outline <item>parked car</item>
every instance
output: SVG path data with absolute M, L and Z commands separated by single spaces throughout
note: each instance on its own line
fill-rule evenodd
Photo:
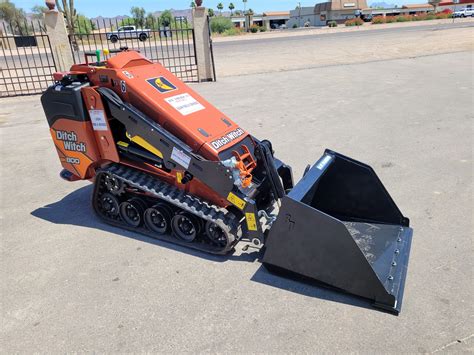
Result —
M 151 30 L 149 29 L 137 29 L 136 26 L 123 26 L 119 27 L 117 31 L 107 32 L 106 35 L 107 39 L 114 43 L 118 42 L 119 40 L 126 39 L 138 39 L 143 42 L 147 40 L 150 36 Z
M 467 17 L 469 16 L 474 17 L 474 9 L 472 8 L 463 8 L 463 9 L 455 11 L 453 14 L 453 17 L 457 18 L 458 17 L 463 17 L 461 18 Z

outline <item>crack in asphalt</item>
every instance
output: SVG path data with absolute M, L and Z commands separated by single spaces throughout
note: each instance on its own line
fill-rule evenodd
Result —
M 474 337 L 474 333 L 470 335 L 461 339 L 458 339 L 442 346 L 438 348 L 431 352 L 432 353 L 436 353 L 444 350 L 454 345 L 462 343 L 471 338 Z

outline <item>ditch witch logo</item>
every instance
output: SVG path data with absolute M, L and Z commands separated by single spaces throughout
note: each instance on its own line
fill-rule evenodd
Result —
M 65 150 L 70 151 L 82 152 L 85 153 L 86 151 L 86 144 L 83 142 L 77 142 L 77 136 L 74 132 L 60 131 L 56 131 L 56 138 L 61 141 L 63 141 L 64 146 Z
M 226 145 L 236 139 L 245 134 L 244 130 L 240 128 L 237 128 L 237 129 L 228 133 L 220 138 L 215 140 L 211 142 L 211 145 L 217 150 L 225 145 Z
M 157 90 L 161 93 L 164 93 L 176 90 L 177 88 L 170 82 L 165 78 L 161 76 L 161 77 L 147 79 L 147 82 L 151 85 Z

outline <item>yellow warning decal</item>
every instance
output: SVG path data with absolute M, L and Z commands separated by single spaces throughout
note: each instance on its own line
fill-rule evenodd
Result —
M 118 145 L 126 148 L 127 146 L 128 148 L 129 144 L 125 142 L 121 141 L 118 141 L 117 144 Z
M 233 193 L 231 192 L 229 192 L 227 199 L 227 200 L 240 209 L 243 210 L 246 204 L 246 202 Z
M 126 134 L 129 139 L 133 142 L 139 145 L 157 156 L 161 158 L 163 158 L 163 156 L 161 152 L 149 143 L 146 140 L 139 136 L 133 136 L 133 137 L 127 132 Z
M 159 77 L 147 79 L 147 82 L 151 85 L 161 93 L 164 93 L 176 90 L 177 88 L 176 86 L 172 84 L 169 80 L 162 76 Z
M 247 225 L 249 231 L 257 231 L 257 227 L 255 215 L 254 213 L 247 213 L 249 212 L 245 213 Z
M 177 172 L 176 175 L 176 179 L 178 183 L 182 183 L 182 177 L 183 177 L 181 172 Z

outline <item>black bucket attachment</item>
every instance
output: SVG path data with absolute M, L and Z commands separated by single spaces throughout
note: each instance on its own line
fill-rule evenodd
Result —
M 408 218 L 404 217 L 371 167 L 327 149 L 322 158 L 309 170 L 298 184 L 283 198 L 279 214 L 267 237 L 263 263 L 271 271 L 300 276 L 372 300 L 375 306 L 397 314 L 400 312 L 407 270 L 412 234 Z

